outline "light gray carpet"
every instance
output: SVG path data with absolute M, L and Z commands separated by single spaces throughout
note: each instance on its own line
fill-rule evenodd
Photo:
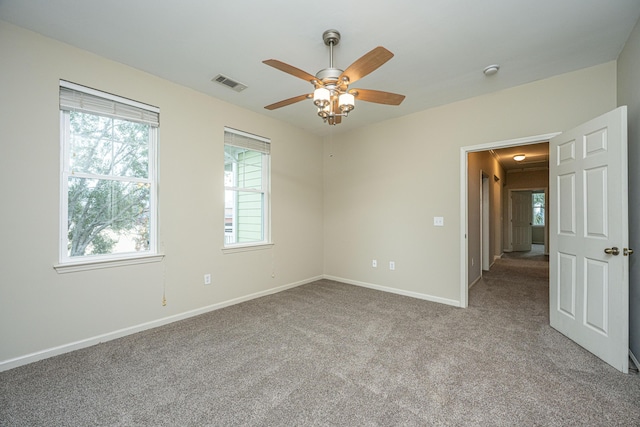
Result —
M 548 268 L 545 260 L 504 258 L 470 291 L 470 308 L 461 309 L 329 281 L 321 281 L 96 346 L 0 373 L 0 426 L 221 426 L 244 425 L 480 425 L 484 426 L 583 425 L 640 425 L 640 377 L 618 372 L 548 327 Z

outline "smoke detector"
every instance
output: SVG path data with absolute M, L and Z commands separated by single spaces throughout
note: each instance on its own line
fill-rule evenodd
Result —
M 486 67 L 483 71 L 483 72 L 486 76 L 490 76 L 494 75 L 499 71 L 500 67 L 498 64 L 494 64 Z

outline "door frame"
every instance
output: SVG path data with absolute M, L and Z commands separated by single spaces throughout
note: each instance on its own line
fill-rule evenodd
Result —
M 503 148 L 547 142 L 555 136 L 561 134 L 561 132 L 554 132 L 545 134 L 514 139 L 492 142 L 469 146 L 460 147 L 460 256 L 461 273 L 460 278 L 460 307 L 464 308 L 468 308 L 468 279 L 469 275 L 468 268 L 468 204 L 468 154 L 474 152 L 487 151 L 493 149 Z

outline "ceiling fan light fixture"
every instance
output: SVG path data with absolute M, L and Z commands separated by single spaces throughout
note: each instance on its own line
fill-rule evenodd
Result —
M 318 116 L 319 116 L 325 120 L 330 116 L 331 111 L 331 107 L 328 103 L 326 106 L 322 107 L 318 107 Z
M 339 97 L 339 108 L 343 113 L 347 113 L 351 111 L 355 108 L 355 98 L 353 94 L 347 93 L 342 93 Z
M 330 99 L 331 95 L 329 90 L 323 87 L 321 87 L 314 90 L 314 104 L 320 108 L 324 108 L 325 107 L 330 103 Z
M 520 162 L 524 160 L 526 157 L 526 155 L 524 154 L 517 154 L 519 155 L 515 155 L 513 158 L 516 162 Z

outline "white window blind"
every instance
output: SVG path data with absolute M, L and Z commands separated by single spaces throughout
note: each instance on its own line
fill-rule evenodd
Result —
M 60 83 L 60 110 L 79 111 L 142 123 L 155 127 L 159 127 L 159 109 L 155 107 L 131 100 L 61 80 Z
M 224 137 L 224 144 L 227 145 L 259 152 L 266 154 L 270 154 L 270 139 L 243 132 L 235 129 L 224 127 L 225 132 Z

